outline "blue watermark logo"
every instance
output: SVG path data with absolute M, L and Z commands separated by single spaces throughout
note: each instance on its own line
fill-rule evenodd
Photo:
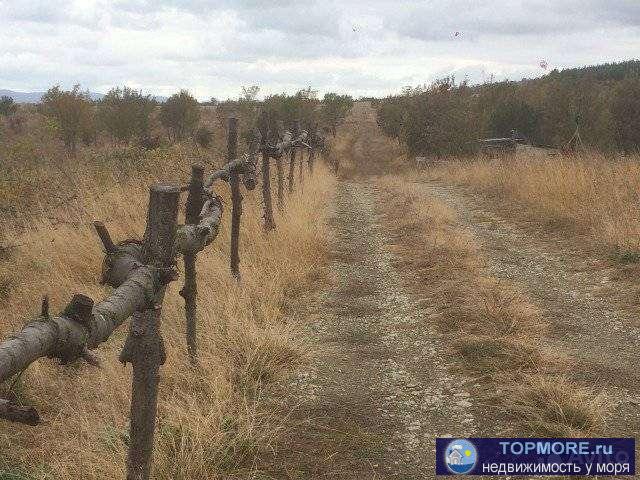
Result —
M 450 442 L 445 449 L 445 463 L 449 471 L 454 474 L 468 474 L 473 469 L 477 462 L 478 458 L 477 450 L 473 443 L 465 439 L 457 439 Z
M 521 475 L 538 476 L 556 476 L 560 475 L 577 476 L 627 476 L 635 478 L 635 439 L 631 438 L 468 438 L 464 439 L 436 438 L 436 475 L 456 475 L 517 476 Z

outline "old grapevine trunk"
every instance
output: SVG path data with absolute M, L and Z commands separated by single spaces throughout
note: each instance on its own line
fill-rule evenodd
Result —
M 105 300 L 94 305 L 91 311 L 73 308 L 74 302 L 70 303 L 63 313 L 58 316 L 49 318 L 39 318 L 29 323 L 19 332 L 0 344 L 0 381 L 4 381 L 26 368 L 33 362 L 42 357 L 51 357 L 69 361 L 78 358 L 84 349 L 92 349 L 108 339 L 113 332 L 117 328 L 136 311 L 144 310 L 162 283 L 163 272 L 153 266 L 143 266 L 138 258 L 125 251 L 111 256 L 108 276 L 119 285 Z
M 240 262 L 239 252 L 240 234 L 240 225 L 242 210 L 242 197 L 240 189 L 240 182 L 239 175 L 232 170 L 229 181 L 231 192 L 232 205 L 230 259 L 230 268 L 233 275 L 239 280 L 240 276 L 239 264 Z M 236 118 L 230 118 L 228 124 L 227 158 L 230 162 L 236 156 L 237 148 L 237 125 L 238 123 Z
M 166 287 L 162 285 L 156 292 L 143 311 L 136 312 L 130 326 L 129 333 L 119 359 L 124 363 L 130 362 L 133 366 L 132 393 L 130 427 L 130 440 L 127 461 L 127 480 L 145 480 L 149 479 L 155 427 L 160 366 L 164 363 L 166 356 L 160 330 L 161 319 L 160 315 Z M 151 188 L 147 222 L 142 251 L 143 260 L 165 271 L 172 271 L 174 264 L 174 247 L 177 222 L 180 189 L 178 185 L 160 184 Z
M 188 353 L 191 363 L 195 364 L 197 359 L 196 306 L 197 294 L 196 265 L 197 251 L 191 251 L 183 255 L 185 270 L 184 288 L 179 292 L 185 301 L 186 335 Z M 195 164 L 192 168 L 191 178 L 186 206 L 185 224 L 192 225 L 199 223 L 200 215 L 204 202 L 204 188 L 203 184 L 204 168 Z

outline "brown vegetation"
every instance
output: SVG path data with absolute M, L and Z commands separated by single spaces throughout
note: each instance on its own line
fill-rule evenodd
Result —
M 543 153 L 527 150 L 514 158 L 489 160 L 480 158 L 466 161 L 449 160 L 429 169 L 425 174 L 430 178 L 471 187 L 475 191 L 498 202 L 504 214 L 521 216 L 548 229 L 562 229 L 570 233 L 586 236 L 594 243 L 607 246 L 627 256 L 632 255 L 640 250 L 640 204 L 638 200 L 640 166 L 636 157 L 611 159 L 595 153 L 588 153 L 572 156 L 547 156 Z
M 455 212 L 407 178 L 385 177 L 380 182 L 384 189 L 384 217 L 397 241 L 394 251 L 398 268 L 412 276 L 413 280 L 408 285 L 438 311 L 437 323 L 461 359 L 465 368 L 493 384 L 493 388 L 487 387 L 486 401 L 495 407 L 509 411 L 516 422 L 511 433 L 522 435 L 525 429 L 528 434 L 550 436 L 580 436 L 593 434 L 601 427 L 606 405 L 604 397 L 568 379 L 565 375 L 572 361 L 567 356 L 546 350 L 543 341 L 547 325 L 538 311 L 522 293 L 512 285 L 496 280 L 486 269 L 483 256 L 473 239 L 458 226 Z
M 177 294 L 181 281 L 172 284 L 163 309 L 163 330 L 169 358 L 162 369 L 154 467 L 155 478 L 176 479 L 216 478 L 233 473 L 252 471 L 253 456 L 270 445 L 285 412 L 269 411 L 261 401 L 269 385 L 303 361 L 306 349 L 294 323 L 287 323 L 285 313 L 325 259 L 324 211 L 334 183 L 325 168 L 318 164 L 313 177 L 307 176 L 303 193 L 294 193 L 288 200 L 286 213 L 277 218 L 278 230 L 264 235 L 257 193 L 245 195 L 242 249 L 243 283 L 239 286 L 228 270 L 229 238 L 228 210 L 219 239 L 198 260 L 199 289 L 200 371 L 194 371 L 189 363 L 184 339 L 183 302 Z M 53 312 L 67 303 L 72 292 L 83 292 L 95 298 L 104 296 L 106 287 L 98 286 L 102 250 L 90 226 L 93 220 L 104 220 L 115 239 L 138 237 L 142 232 L 149 185 L 159 180 L 187 181 L 191 163 L 222 163 L 221 144 L 205 152 L 188 142 L 147 151 L 134 146 L 81 148 L 73 159 L 66 155 L 44 117 L 32 112 L 27 117 L 31 127 L 19 135 L 5 130 L 0 154 L 8 160 L 0 167 L 0 198 L 7 209 L 1 213 L 0 304 L 4 313 L 0 334 L 4 337 L 38 312 L 41 296 L 48 293 Z M 0 471 L 13 472 L 17 478 L 116 478 L 124 475 L 131 372 L 116 360 L 126 334 L 124 329 L 98 351 L 103 363 L 100 369 L 79 363 L 61 367 L 53 361 L 37 361 L 11 386 L 15 397 L 38 408 L 45 423 L 35 430 L 20 426 L 5 429 L 1 440 Z M 217 188 L 229 208 L 228 187 Z

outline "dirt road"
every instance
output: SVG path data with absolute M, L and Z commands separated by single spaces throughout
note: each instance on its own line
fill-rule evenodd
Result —
M 358 178 L 357 171 L 377 175 L 382 166 L 371 166 L 371 159 L 382 159 L 387 170 L 396 170 L 398 150 L 378 131 L 371 109 L 365 105 L 353 111 L 353 129 L 344 146 L 343 178 L 338 185 L 331 221 L 332 233 L 331 258 L 326 270 L 327 284 L 294 313 L 306 326 L 306 334 L 313 349 L 310 362 L 284 389 L 283 407 L 298 405 L 286 421 L 265 478 L 302 479 L 398 479 L 417 480 L 434 478 L 434 437 L 498 436 L 515 430 L 496 405 L 483 405 L 484 391 L 500 391 L 500 386 L 481 376 L 475 378 L 461 374 L 461 363 L 437 327 L 438 303 L 422 290 L 420 297 L 413 297 L 407 286 L 416 280 L 394 266 L 402 262 L 393 248 L 397 241 L 381 216 L 382 193 L 371 175 Z M 541 235 L 496 213 L 496 206 L 457 187 L 427 181 L 416 173 L 414 180 L 420 189 L 447 204 L 457 212 L 459 226 L 480 246 L 490 275 L 521 290 L 552 327 L 542 341 L 571 360 L 570 376 L 574 384 L 605 390 L 613 405 L 602 435 L 632 437 L 640 435 L 639 378 L 636 347 L 640 340 L 635 294 L 614 280 L 616 268 L 571 246 L 571 241 Z
M 596 388 L 604 388 L 614 404 L 604 433 L 609 436 L 637 437 L 640 433 L 640 373 L 638 369 L 638 346 L 640 335 L 636 299 L 629 298 L 632 293 L 624 285 L 613 280 L 617 270 L 599 258 L 589 255 L 559 237 L 539 235 L 526 228 L 495 213 L 496 206 L 457 187 L 439 184 L 420 182 L 423 188 L 455 209 L 463 226 L 481 247 L 493 276 L 519 286 L 540 309 L 551 326 L 550 334 L 545 340 L 558 351 L 567 352 L 576 361 L 571 374 L 576 380 Z
M 386 247 L 389 241 L 380 225 L 375 210 L 376 192 L 372 184 L 344 181 L 339 184 L 331 224 L 335 233 L 328 269 L 329 287 L 311 302 L 308 327 L 310 343 L 316 346 L 310 367 L 294 381 L 294 394 L 286 401 L 300 404 L 289 420 L 288 435 L 279 446 L 280 452 L 288 452 L 281 457 L 280 475 L 284 478 L 380 479 L 384 478 L 423 479 L 434 477 L 434 438 L 438 436 L 469 436 L 476 432 L 470 397 L 464 387 L 470 380 L 452 372 L 448 364 L 448 351 L 428 322 L 429 311 L 417 305 L 404 289 Z

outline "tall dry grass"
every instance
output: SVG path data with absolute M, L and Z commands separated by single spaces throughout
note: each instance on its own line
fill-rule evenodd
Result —
M 321 164 L 312 178 L 307 174 L 303 193 L 296 193 L 288 199 L 286 213 L 277 216 L 278 230 L 266 236 L 262 231 L 260 189 L 246 193 L 241 238 L 242 283 L 238 285 L 229 273 L 229 211 L 218 239 L 198 257 L 198 336 L 201 369 L 194 370 L 187 361 L 183 304 L 178 294 L 180 279 L 169 287 L 163 310 L 163 332 L 169 356 L 162 369 L 154 465 L 155 479 L 214 479 L 251 471 L 255 454 L 270 447 L 284 413 L 268 409 L 262 399 L 270 384 L 303 362 L 307 348 L 289 311 L 297 296 L 309 287 L 325 257 L 325 212 L 335 181 Z M 77 200 L 52 209 L 44 197 L 42 211 L 32 207 L 19 229 L 4 222 L 4 243 L 18 246 L 2 251 L 0 262 L 0 336 L 5 337 L 39 312 L 41 295 L 49 294 L 53 311 L 61 309 L 76 291 L 100 300 L 109 292 L 98 284 L 103 254 L 90 225 L 93 220 L 104 219 L 114 238 L 139 237 L 143 231 L 150 183 L 160 180 L 186 180 L 191 161 L 202 160 L 202 154 L 178 145 L 145 166 L 132 166 L 136 171 L 114 183 L 111 178 L 119 172 L 97 165 L 94 169 L 79 161 L 68 168 Z M 116 361 L 127 331 L 123 326 L 98 351 L 103 363 L 100 369 L 79 363 L 61 367 L 53 360 L 40 360 L 31 366 L 13 388 L 24 401 L 36 406 L 45 422 L 39 427 L 4 424 L 0 436 L 0 477 L 15 473 L 15 478 L 56 479 L 110 479 L 123 477 L 127 443 L 131 370 Z M 48 172 L 42 171 L 38 177 L 45 181 Z M 217 190 L 227 196 L 226 185 Z M 3 191 L 3 198 L 10 198 L 11 192 Z
M 485 259 L 473 237 L 461 228 L 455 211 L 430 194 L 409 176 L 394 175 L 377 179 L 376 183 L 382 194 L 381 212 L 394 241 L 395 266 L 407 277 L 407 288 L 424 298 L 436 311 L 435 322 L 468 372 L 483 380 L 486 391 L 482 400 L 500 412 L 510 414 L 512 424 L 509 431 L 493 431 L 495 435 L 585 436 L 592 435 L 601 429 L 607 409 L 607 401 L 603 395 L 573 381 L 567 376 L 572 363 L 569 357 L 545 347 L 544 337 L 548 324 L 525 294 L 512 284 L 496 279 L 487 268 Z
M 596 243 L 629 251 L 640 251 L 640 157 L 617 158 L 613 160 L 596 153 L 583 154 L 571 157 L 557 156 L 551 157 L 526 150 L 516 157 L 497 160 L 476 159 L 463 161 L 451 160 L 430 168 L 426 175 L 433 178 L 469 186 L 476 191 L 509 207 L 513 206 L 521 208 L 504 208 L 505 213 L 522 215 L 549 228 L 561 228 L 587 235 Z
M 407 161 L 404 157 L 403 147 L 397 143 L 393 143 L 385 136 L 377 125 L 375 111 L 367 101 L 357 101 L 354 105 L 338 135 L 331 143 L 331 150 L 330 155 L 334 158 L 339 160 L 339 176 L 343 178 L 360 178 L 373 175 L 378 175 L 405 169 Z

